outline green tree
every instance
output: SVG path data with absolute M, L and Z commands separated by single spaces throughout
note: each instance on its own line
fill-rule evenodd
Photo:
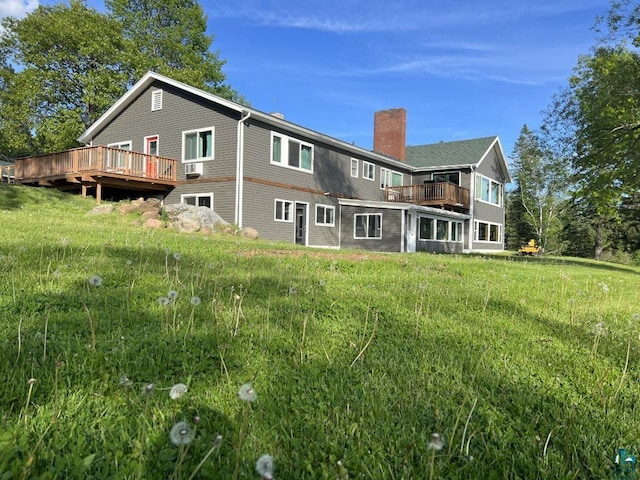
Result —
M 123 47 L 121 28 L 118 22 L 88 7 L 81 0 L 71 0 L 68 5 L 40 6 L 21 21 L 10 17 L 1 22 L 5 32 L 0 41 L 0 49 L 4 54 L 3 82 L 5 87 L 0 95 L 3 137 L 11 153 L 18 154 L 60 150 L 79 145 L 76 139 L 86 126 L 104 112 L 125 89 L 127 78 L 121 67 L 121 51 Z M 6 65 L 17 65 L 15 70 Z
M 105 0 L 105 4 L 112 17 L 121 22 L 127 46 L 126 51 L 126 60 L 131 81 L 139 78 L 148 71 L 153 71 L 230 99 L 237 99 L 238 95 L 226 84 L 222 68 L 225 62 L 219 58 L 219 53 L 210 51 L 214 36 L 206 34 L 207 18 L 198 2 L 193 0 Z
M 560 216 L 566 195 L 567 177 L 566 165 L 562 158 L 555 155 L 553 151 L 543 146 L 538 136 L 524 124 L 511 156 L 511 165 L 514 181 L 517 186 L 511 199 L 514 204 L 510 209 L 512 214 L 521 214 L 525 223 L 530 227 L 543 251 L 557 250 L 560 248 L 558 236 L 561 227 Z M 524 230 L 521 226 L 520 231 Z

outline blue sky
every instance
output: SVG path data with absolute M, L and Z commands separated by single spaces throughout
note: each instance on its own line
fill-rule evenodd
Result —
M 248 99 L 254 108 L 268 112 L 280 111 L 288 120 L 366 148 L 372 148 L 373 113 L 378 110 L 400 107 L 407 109 L 407 144 L 413 145 L 498 135 L 508 157 L 524 123 L 536 129 L 552 97 L 567 82 L 580 54 L 587 54 L 597 39 L 592 29 L 596 15 L 607 13 L 609 0 L 522 0 L 518 1 L 436 0 L 367 0 L 216 0 L 201 2 L 208 16 L 210 33 L 215 35 L 213 47 L 227 63 L 224 68 L 229 84 Z M 11 8 L 14 15 L 37 4 L 35 0 L 0 0 L 0 16 Z M 102 8 L 101 1 L 89 1 L 90 5 Z

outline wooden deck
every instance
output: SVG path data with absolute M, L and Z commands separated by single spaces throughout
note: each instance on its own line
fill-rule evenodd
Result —
M 410 203 L 425 206 L 431 206 L 455 211 L 464 212 L 468 211 L 470 207 L 470 194 L 469 190 L 448 182 L 433 183 L 388 187 L 385 190 L 385 201 L 392 202 Z
M 15 183 L 49 186 L 65 190 L 80 190 L 85 197 L 89 188 L 95 188 L 96 202 L 101 203 L 103 186 L 138 192 L 165 191 L 174 188 L 177 183 L 177 161 L 174 159 L 103 146 L 93 146 L 74 149 L 56 153 L 18 159 L 15 163 Z
M 15 165 L 4 165 L 0 167 L 0 183 L 15 183 Z

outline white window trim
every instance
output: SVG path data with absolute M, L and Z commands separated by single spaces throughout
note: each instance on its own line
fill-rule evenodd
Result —
M 383 217 L 382 213 L 365 213 L 363 214 L 354 214 L 353 237 L 354 239 L 365 240 L 382 240 L 383 236 Z M 360 237 L 356 236 L 357 227 L 356 229 L 357 217 L 364 216 L 370 217 L 373 216 L 380 216 L 380 237 L 368 237 L 370 236 Z M 368 222 L 367 224 L 367 231 L 368 229 Z
M 215 127 L 211 126 L 212 127 L 207 127 L 198 129 L 194 129 L 182 131 L 182 163 L 189 163 L 205 161 L 213 160 L 215 157 Z M 185 141 L 188 134 L 196 134 L 207 131 L 211 131 L 212 142 L 211 149 L 211 156 L 207 157 L 200 157 L 200 158 L 185 160 L 185 151 L 186 145 Z
M 186 194 L 181 194 L 181 203 L 186 204 L 185 199 L 188 198 L 196 198 L 196 207 L 198 202 L 198 198 L 203 197 L 209 197 L 210 199 L 211 210 L 214 210 L 214 196 L 213 192 L 206 192 L 208 193 Z
M 334 227 L 335 225 L 335 206 L 323 204 L 316 204 L 315 209 L 316 218 L 315 221 L 315 225 L 317 226 Z M 324 223 L 324 217 L 320 223 L 318 220 L 318 207 L 322 207 L 326 210 L 332 210 L 333 212 L 333 217 L 332 215 L 333 221 L 330 223 Z
M 351 158 L 351 167 L 350 176 L 354 178 L 358 178 L 359 174 L 359 160 L 354 158 Z M 355 176 L 354 173 L 354 164 L 355 166 Z
M 151 111 L 157 111 L 162 110 L 163 106 L 163 90 L 161 89 L 156 89 L 158 90 L 153 90 L 151 93 Z
M 295 203 L 292 201 L 280 199 L 274 199 L 274 216 L 273 214 L 274 221 L 278 222 L 289 223 L 293 223 L 295 215 Z M 285 204 L 290 204 L 291 207 L 289 211 L 290 219 L 279 219 L 276 217 L 277 211 L 277 203 L 282 201 L 283 207 L 282 211 L 284 215 L 284 208 Z
M 440 218 L 432 216 L 421 216 L 418 218 L 417 227 L 418 230 L 417 235 L 419 241 L 424 241 L 446 243 L 463 243 L 464 239 L 464 223 L 457 220 L 450 219 L 444 218 Z M 420 221 L 423 219 L 429 219 L 435 221 L 433 234 L 437 237 L 437 221 L 445 221 L 448 223 L 447 230 L 447 234 L 448 238 L 445 240 L 434 238 L 422 238 L 420 235 Z M 456 240 L 452 240 L 452 234 L 455 224 L 461 224 L 461 232 L 460 238 Z
M 474 242 L 483 243 L 493 244 L 495 245 L 503 243 L 503 225 L 499 223 L 490 222 L 478 220 L 474 220 L 474 230 L 473 234 Z M 489 233 L 490 231 L 490 227 L 493 225 L 498 227 L 498 241 L 484 240 L 478 240 L 479 228 L 479 223 L 487 224 L 489 227 Z
M 476 200 L 483 203 L 494 206 L 500 207 L 504 207 L 504 185 L 500 182 L 478 173 L 476 173 L 476 185 L 475 192 Z M 493 202 L 482 199 L 482 190 L 477 188 L 478 182 L 478 177 L 480 180 L 480 186 L 482 183 L 482 178 L 487 179 L 490 183 L 490 187 L 489 196 L 491 196 L 491 184 L 497 184 L 500 188 L 500 198 L 498 203 L 493 203 Z M 487 221 L 483 223 L 488 223 Z
M 388 187 L 393 187 L 393 175 L 396 174 L 401 176 L 402 184 L 394 186 L 402 186 L 404 182 L 404 176 L 401 172 L 392 170 L 385 167 L 380 167 L 380 189 L 383 190 Z M 387 172 L 390 176 L 390 184 L 387 184 L 387 177 L 386 179 Z
M 132 149 L 132 140 L 127 140 L 129 141 L 115 142 L 109 143 L 108 142 L 107 147 L 123 149 L 123 150 L 127 150 L 131 151 Z M 130 145 L 128 149 L 120 147 L 122 146 L 120 145 L 125 145 L 126 144 Z
M 375 181 L 375 164 L 363 160 L 362 163 L 362 178 L 367 179 L 365 180 Z M 370 166 L 374 167 L 370 169 L 373 172 L 372 177 L 365 176 L 365 173 L 369 171 L 369 165 Z
M 156 156 L 160 156 L 159 141 L 159 135 L 155 134 L 157 135 L 153 135 L 145 136 L 143 140 L 144 140 L 144 144 L 143 146 L 145 155 L 150 153 L 147 151 L 148 147 L 148 139 L 156 138 L 157 146 L 157 151 Z
M 299 139 L 295 137 L 291 137 L 277 132 L 271 132 L 270 155 L 270 163 L 281 167 L 303 172 L 308 173 L 314 173 L 315 153 L 315 146 L 312 144 Z M 288 162 L 289 139 L 299 143 L 301 147 L 306 146 L 311 148 L 311 168 L 307 169 L 300 167 L 290 166 L 287 162 L 286 164 L 282 161 L 283 159 Z M 278 137 L 281 139 L 281 161 L 276 163 L 273 159 L 273 137 Z

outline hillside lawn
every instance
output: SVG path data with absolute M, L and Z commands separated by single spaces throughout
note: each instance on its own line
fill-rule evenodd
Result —
M 421 254 L 386 254 L 358 251 L 317 250 L 227 235 L 180 234 L 174 231 L 144 229 L 134 215 L 87 215 L 94 202 L 59 192 L 4 184 L 0 192 L 0 478 L 269 478 L 256 472 L 256 460 L 265 453 L 273 456 L 276 479 L 492 479 L 610 479 L 618 447 L 640 455 L 640 268 L 573 259 Z M 238 395 L 245 383 L 252 385 L 248 401 Z M 175 384 L 185 384 L 187 392 L 174 400 Z M 178 442 L 169 432 L 180 421 Z

